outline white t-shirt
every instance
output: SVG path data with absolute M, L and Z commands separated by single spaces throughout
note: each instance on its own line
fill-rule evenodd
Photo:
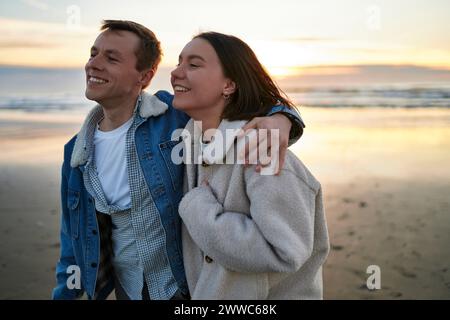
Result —
M 111 131 L 104 132 L 99 130 L 98 125 L 94 134 L 95 156 L 95 163 L 99 179 L 107 201 L 109 205 L 117 205 L 124 209 L 130 208 L 131 204 L 130 190 L 129 185 L 128 178 L 126 154 L 126 135 L 128 130 L 131 126 L 134 118 L 133 117 L 121 126 Z

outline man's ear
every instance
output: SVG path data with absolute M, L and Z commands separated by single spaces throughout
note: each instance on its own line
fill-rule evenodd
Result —
M 223 91 L 223 94 L 229 95 L 233 94 L 236 90 L 236 83 L 233 81 L 228 79 L 225 84 Z
M 153 69 L 149 69 L 141 72 L 141 76 L 139 82 L 141 84 L 142 88 L 146 88 L 150 83 L 155 74 L 155 70 Z

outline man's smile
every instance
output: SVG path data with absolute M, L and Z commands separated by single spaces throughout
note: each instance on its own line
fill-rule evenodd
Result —
M 97 77 L 92 76 L 88 76 L 88 84 L 104 84 L 109 82 L 108 80 Z

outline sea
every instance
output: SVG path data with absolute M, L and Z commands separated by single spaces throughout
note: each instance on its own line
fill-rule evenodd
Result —
M 302 107 L 343 108 L 355 107 L 364 108 L 450 108 L 450 83 L 437 82 L 415 83 L 384 83 L 383 84 L 369 83 L 340 86 L 336 85 L 294 86 L 290 85 L 287 89 L 280 86 L 295 104 Z M 17 110 L 29 112 L 62 112 L 85 111 L 91 108 L 95 103 L 86 99 L 84 95 L 85 85 L 85 76 L 83 68 L 69 69 L 36 68 L 22 67 L 0 67 L 0 110 Z M 161 67 L 147 91 L 154 93 L 159 90 L 172 91 L 170 84 L 170 69 Z

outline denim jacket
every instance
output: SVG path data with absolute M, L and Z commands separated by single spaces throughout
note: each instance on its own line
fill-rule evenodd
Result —
M 89 151 L 83 144 L 83 129 L 64 146 L 64 162 L 62 168 L 61 195 L 62 217 L 60 235 L 60 258 L 56 267 L 57 284 L 52 293 L 52 299 L 76 299 L 86 292 L 89 299 L 106 299 L 114 288 L 114 280 L 110 257 L 112 253 L 110 236 L 112 225 L 105 215 L 96 213 L 94 199 L 86 190 L 83 180 L 83 175 Z M 172 107 L 173 96 L 165 91 L 158 91 L 155 96 L 142 92 L 143 102 L 139 114 L 140 120 L 135 136 L 136 149 L 141 168 L 153 199 L 158 209 L 166 236 L 167 254 L 173 274 L 182 293 L 188 295 L 188 290 L 184 268 L 181 241 L 181 223 L 177 208 L 183 195 L 183 182 L 184 166 L 171 161 L 172 148 L 181 141 L 171 141 L 171 135 L 174 130 L 185 126 L 189 119 L 188 115 Z M 270 113 L 283 112 L 293 120 L 293 129 L 300 133 L 292 141 L 298 140 L 302 131 L 303 123 L 299 115 L 294 111 L 285 107 L 275 106 Z M 66 285 L 73 280 L 74 268 L 79 268 L 81 284 L 80 288 Z

